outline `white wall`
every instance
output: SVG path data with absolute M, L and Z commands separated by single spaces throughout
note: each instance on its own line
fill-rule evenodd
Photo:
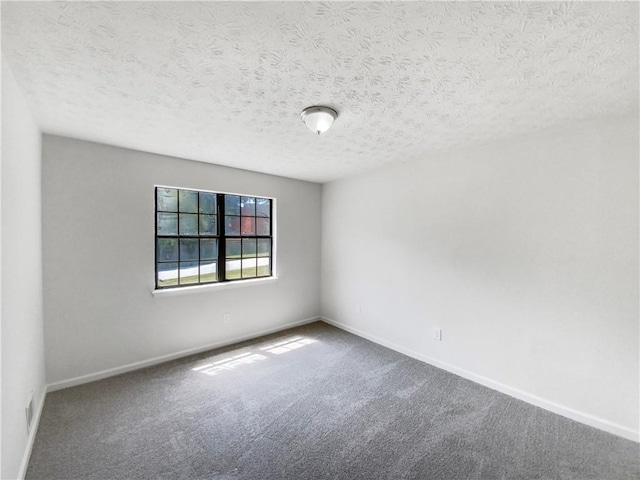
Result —
M 323 315 L 355 331 L 484 383 L 613 432 L 637 439 L 639 402 L 638 245 L 638 113 L 538 133 L 468 150 L 458 151 L 393 166 L 365 175 L 328 184 L 323 189 L 322 297 Z M 431 339 L 435 326 L 444 330 L 441 343 Z
M 319 315 L 320 224 L 321 186 L 316 184 L 53 136 L 45 135 L 43 143 L 43 190 L 44 296 L 47 379 L 52 383 L 181 351 L 213 344 L 283 326 Z M 277 282 L 263 285 L 174 296 L 151 296 L 154 280 L 154 188 L 156 184 L 275 197 L 277 201 Z M 223 323 L 222 314 L 231 312 L 231 323 Z
M 41 135 L 26 103 L 4 59 L 2 59 L 2 140 L 1 181 L 1 223 L 2 227 L 1 254 L 1 318 L 2 322 L 1 361 L 2 466 L 0 475 L 4 479 L 17 478 L 24 467 L 23 462 L 30 439 L 28 435 L 25 414 L 25 408 L 32 391 L 34 395 L 34 411 L 38 412 L 43 399 L 45 382 L 42 316 L 41 190 Z

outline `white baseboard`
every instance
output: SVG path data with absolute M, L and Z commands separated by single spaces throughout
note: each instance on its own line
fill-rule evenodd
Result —
M 321 320 L 336 327 L 411 357 L 465 378 L 492 389 L 539 407 L 568 418 L 630 440 L 640 443 L 640 432 L 598 417 L 574 409 L 540 397 L 496 381 L 475 373 L 424 355 L 358 329 L 329 318 L 322 316 Z
M 45 386 L 37 404 L 35 414 L 33 418 L 25 450 L 18 474 L 18 479 L 22 480 L 25 477 L 38 428 L 47 392 L 47 388 Z
M 263 330 L 249 334 L 206 345 L 169 354 L 121 366 L 52 383 L 47 386 L 46 391 L 50 392 L 95 381 L 136 370 L 195 354 L 241 342 L 309 323 L 316 321 L 321 320 L 321 317 L 317 316 Z

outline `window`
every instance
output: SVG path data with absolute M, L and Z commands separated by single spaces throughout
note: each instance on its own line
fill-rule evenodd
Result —
M 272 199 L 250 196 L 245 196 L 157 186 L 155 190 L 156 203 L 156 289 L 234 281 L 272 276 L 272 248 L 273 244 Z

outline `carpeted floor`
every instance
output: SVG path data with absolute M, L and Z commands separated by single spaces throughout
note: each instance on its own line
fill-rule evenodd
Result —
M 640 445 L 572 421 L 494 391 L 319 322 L 249 342 L 48 394 L 27 474 L 28 479 L 336 479 L 586 479 L 619 480 L 640 478 Z

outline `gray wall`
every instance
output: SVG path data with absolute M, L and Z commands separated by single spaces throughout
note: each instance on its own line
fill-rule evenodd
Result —
M 318 316 L 320 312 L 319 297 L 321 185 L 64 138 L 45 135 L 43 142 L 43 212 L 45 329 L 47 380 L 52 383 L 261 332 Z M 154 188 L 155 184 L 273 197 L 277 198 L 277 281 L 267 284 L 170 296 L 153 296 L 154 276 Z M 231 323 L 224 323 L 221 316 L 226 312 L 231 313 Z
M 596 120 L 562 129 L 544 131 L 469 150 L 457 151 L 390 167 L 365 175 L 324 185 L 323 194 L 322 291 L 323 315 L 357 332 L 508 393 L 631 438 L 638 438 L 639 389 L 638 258 L 638 114 Z M 442 328 L 443 341 L 432 340 L 433 328 Z
M 34 415 L 38 412 L 44 395 L 45 379 L 42 316 L 41 193 L 41 135 L 32 117 L 28 107 L 4 59 L 2 59 L 2 152 L 1 175 L 1 319 L 2 323 L 1 358 L 1 410 L 2 420 L 1 479 L 17 478 L 24 468 L 25 454 L 29 441 L 25 413 L 25 408 L 32 393 L 34 397 Z

